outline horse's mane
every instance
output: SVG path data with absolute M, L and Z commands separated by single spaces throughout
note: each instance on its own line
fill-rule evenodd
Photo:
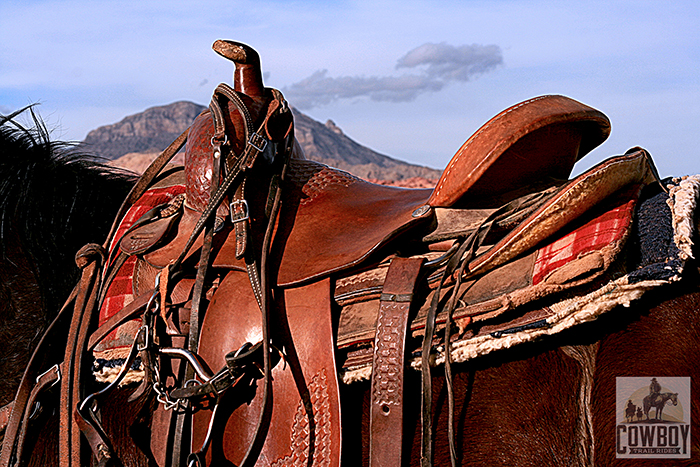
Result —
M 89 242 L 102 243 L 116 211 L 135 180 L 133 174 L 110 167 L 82 151 L 76 143 L 52 141 L 46 125 L 29 107 L 0 118 L 0 242 L 3 260 L 8 260 L 7 246 L 13 236 L 18 236 L 24 253 L 34 268 L 42 294 L 42 300 L 48 314 L 55 313 L 77 280 L 78 272 L 73 256 L 80 247 Z M 34 125 L 26 127 L 17 122 L 16 116 L 28 109 Z

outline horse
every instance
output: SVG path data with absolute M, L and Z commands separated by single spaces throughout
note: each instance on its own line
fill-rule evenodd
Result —
M 29 107 L 0 118 L 0 223 L 0 246 L 3 252 L 0 267 L 0 338 L 3 343 L 0 353 L 0 406 L 8 403 L 12 398 L 30 354 L 78 278 L 78 269 L 75 265 L 74 254 L 85 243 L 99 239 L 106 234 L 115 213 L 135 181 L 135 174 L 112 168 L 90 156 L 76 144 L 51 140 L 48 129 Z M 14 118 L 23 112 L 30 112 L 34 127 L 25 128 Z
M 453 365 L 454 410 L 459 464 L 466 465 L 610 465 L 615 461 L 615 377 L 654 374 L 691 375 L 700 356 L 700 325 L 694 313 L 700 305 L 698 266 L 690 262 L 680 282 L 647 293 L 643 300 L 607 313 L 592 322 L 580 325 L 544 339 Z M 64 250 L 100 237 L 85 227 L 86 218 L 105 231 L 118 204 L 135 180 L 83 161 L 84 171 L 74 172 L 72 183 L 61 185 L 54 199 L 71 209 L 50 213 L 63 216 L 49 224 L 25 228 L 26 220 L 16 215 L 27 214 L 34 220 L 45 220 L 45 215 L 36 214 L 47 199 L 41 190 L 48 184 L 12 183 L 20 178 L 9 173 L 2 178 L 11 190 L 23 188 L 23 195 L 7 201 L 2 207 L 3 221 L 3 268 L 22 266 L 23 276 L 2 276 L 7 295 L 30 290 L 38 291 L 31 300 L 23 301 L 13 311 L 3 311 L 3 330 L 21 349 L 33 349 L 41 332 L 21 333 L 10 316 L 34 316 L 33 323 L 48 323 L 58 307 L 56 297 L 67 296 L 77 272 Z M 157 416 L 155 397 L 130 401 L 137 388 L 128 385 L 114 390 L 101 409 L 103 426 L 116 454 L 124 465 L 160 465 L 165 455 L 154 444 L 150 428 Z M 370 382 L 362 381 L 339 387 L 343 417 L 342 462 L 346 465 L 369 465 Z M 27 465 L 56 465 L 56 440 L 59 416 L 45 404 L 33 422 L 45 428 L 26 439 Z M 449 464 L 447 390 L 444 376 L 433 369 L 432 409 L 436 466 Z M 420 465 L 420 392 L 417 374 L 407 373 L 406 400 L 404 457 L 408 465 Z M 9 151 L 17 151 L 15 170 L 29 178 L 42 172 L 34 167 L 35 174 L 20 165 L 38 138 L 33 137 Z M 697 420 L 700 404 L 698 382 L 691 382 L 693 420 Z M 8 392 L 17 387 L 22 365 L 9 368 Z M 100 181 L 90 197 L 75 195 L 88 179 Z M 76 156 L 52 160 L 61 167 L 76 168 Z M 226 441 L 220 431 L 212 441 L 212 451 L 221 452 Z M 699 455 L 700 441 L 697 430 L 693 430 L 692 447 L 694 456 Z M 54 245 L 45 252 L 51 259 L 36 261 L 36 250 Z M 29 235 L 39 230 L 52 239 L 37 241 Z M 39 131 L 39 143 L 46 149 L 46 132 Z M 69 240 L 62 237 L 56 225 L 71 232 Z M 692 465 L 693 459 L 678 461 L 678 465 Z M 63 145 L 51 142 L 49 149 L 59 148 Z M 638 342 L 651 343 L 639 349 Z M 217 459 L 225 464 L 225 456 Z
M 522 349 L 484 357 L 456 366 L 458 429 L 463 465 L 531 465 L 536 458 L 539 465 L 586 465 L 594 459 L 603 466 L 613 462 L 615 454 L 612 430 L 614 423 L 614 376 L 648 374 L 687 374 L 699 357 L 697 337 L 700 326 L 694 314 L 700 303 L 697 270 L 691 269 L 688 276 L 672 290 L 655 292 L 641 304 L 636 304 L 622 313 L 611 313 L 598 320 Z M 17 296 L 30 290 L 36 291 L 32 300 L 3 300 L 16 305 L 2 309 L 2 330 L 6 349 L 32 349 L 43 324 L 51 319 L 62 295 L 68 295 L 77 271 L 62 245 L 79 245 L 106 231 L 119 202 L 134 180 L 64 150 L 65 144 L 49 142 L 47 132 L 38 124 L 38 135 L 21 129 L 10 130 L 5 125 L 2 132 L 3 228 L 2 284 L 6 295 Z M 126 401 L 133 388 L 118 390 L 105 409 L 105 425 L 126 465 L 152 465 L 152 459 L 135 446 L 144 447 L 150 417 L 144 407 L 131 407 Z M 369 386 L 368 382 L 341 387 L 345 430 L 343 462 L 347 465 L 368 465 L 367 449 Z M 443 435 L 446 430 L 445 391 L 442 378 L 436 374 L 436 466 L 447 462 Z M 15 350 L 19 363 L 8 367 L 9 354 L 3 354 L 3 404 L 10 401 L 27 355 Z M 34 440 L 30 465 L 55 465 L 55 444 Z M 405 429 L 414 441 L 409 446 L 410 465 L 418 465 L 419 416 L 413 411 Z M 36 183 L 44 173 L 71 173 L 73 183 Z M 50 185 L 58 206 L 72 206 L 65 210 L 47 209 L 45 190 Z M 693 420 L 699 411 L 698 389 L 693 382 Z M 33 333 L 24 332 L 20 320 L 26 317 L 36 327 Z M 39 233 L 50 238 L 37 242 L 19 240 Z M 85 221 L 94 222 L 95 233 L 85 238 Z M 56 428 L 55 414 L 48 414 L 47 431 Z M 109 408 L 120 407 L 128 422 Z M 636 342 L 660 342 L 640 349 Z M 93 181 L 91 196 L 80 196 Z M 694 429 L 694 456 L 700 444 Z M 413 390 L 408 400 L 415 404 L 418 392 Z M 45 258 L 41 264 L 53 267 L 40 267 L 36 257 Z M 415 387 L 415 375 L 406 387 Z M 658 355 L 669 356 L 659 363 Z
M 643 400 L 644 412 L 647 420 L 650 420 L 649 412 L 652 407 L 656 408 L 655 419 L 658 420 L 662 420 L 662 416 L 663 410 L 667 402 L 670 400 L 674 406 L 678 406 L 678 393 L 663 392 L 665 393 L 659 393 L 652 402 L 651 395 L 645 396 Z
M 630 422 L 632 421 L 634 416 L 636 412 L 636 407 L 630 400 L 627 405 L 625 411 L 625 416 L 627 421 Z

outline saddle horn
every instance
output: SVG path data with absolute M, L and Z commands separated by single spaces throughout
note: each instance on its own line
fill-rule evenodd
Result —
M 259 54 L 251 47 L 245 44 L 238 42 L 220 39 L 215 41 L 212 47 L 214 51 L 223 57 L 231 61 L 235 64 L 235 68 L 233 76 L 233 82 L 235 90 L 252 97 L 260 97 L 264 95 L 264 87 L 262 77 Z

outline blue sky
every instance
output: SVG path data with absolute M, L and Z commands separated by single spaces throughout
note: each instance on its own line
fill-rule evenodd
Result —
M 59 139 L 82 140 L 88 131 L 151 107 L 185 99 L 206 105 L 216 84 L 231 79 L 231 66 L 210 50 L 214 39 L 233 39 L 251 44 L 261 54 L 267 85 L 283 89 L 292 103 L 320 122 L 331 118 L 352 138 L 386 155 L 442 169 L 457 149 L 480 125 L 504 108 L 540 94 L 564 94 L 604 111 L 614 125 L 611 138 L 577 166 L 577 171 L 638 144 L 653 154 L 662 176 L 700 172 L 696 141 L 700 131 L 700 2 L 618 1 L 389 1 L 170 1 L 2 0 L 0 12 L 0 112 L 4 114 L 33 102 Z

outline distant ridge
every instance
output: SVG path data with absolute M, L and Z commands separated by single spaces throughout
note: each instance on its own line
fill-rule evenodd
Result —
M 138 114 L 128 116 L 114 124 L 100 127 L 88 133 L 83 143 L 84 149 L 107 159 L 116 160 L 114 164 L 139 172 L 143 170 L 151 160 L 189 126 L 197 115 L 207 108 L 191 102 L 180 101 L 168 105 L 153 107 Z M 347 136 L 330 119 L 325 125 L 294 109 L 296 136 L 305 153 L 307 158 L 344 170 L 364 179 L 397 181 L 415 179 L 424 184 L 429 184 L 440 176 L 440 171 L 421 166 L 410 164 L 378 153 L 358 143 Z
M 161 151 L 180 135 L 206 107 L 188 101 L 180 101 L 168 105 L 153 107 L 147 109 L 141 113 L 129 116 L 114 124 L 100 127 L 89 132 L 83 142 L 87 150 L 93 152 L 102 157 L 112 160 L 129 153 L 156 153 Z
M 295 120 L 295 134 L 308 159 L 316 161 L 347 171 L 364 179 L 401 180 L 416 177 L 431 179 L 439 178 L 441 171 L 404 162 L 379 153 L 358 143 L 344 134 L 342 130 L 330 119 L 324 125 L 297 110 L 293 109 Z

